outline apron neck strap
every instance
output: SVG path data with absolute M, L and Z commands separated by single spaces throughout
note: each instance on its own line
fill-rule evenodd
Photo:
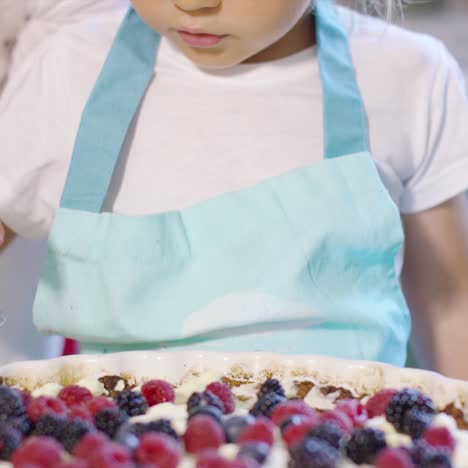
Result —
M 153 77 L 156 58 L 160 43 L 160 36 L 143 22 L 132 7 L 130 8 L 117 34 L 109 54 L 81 117 L 81 122 L 76 139 L 68 175 L 60 205 L 64 208 L 93 212 L 101 212 L 126 136 L 143 98 L 147 88 Z
M 156 58 L 160 43 L 160 36 L 142 21 L 133 8 L 130 8 L 118 32 L 100 75 L 83 112 L 80 126 L 76 139 L 71 162 L 60 205 L 63 208 L 92 212 L 101 212 L 123 145 L 129 129 L 136 114 L 149 84 L 153 78 Z M 342 29 L 330 0 L 319 0 L 316 5 L 318 54 L 324 99 L 324 112 L 325 158 L 332 158 L 348 154 L 368 151 L 368 133 L 365 112 L 356 81 L 346 34 Z
M 323 93 L 324 141 L 325 146 L 324 151 L 325 158 L 332 158 L 362 152 L 369 152 L 369 142 L 367 118 L 363 102 L 356 79 L 347 35 L 341 26 L 335 9 L 330 0 L 318 0 L 315 7 L 316 15 L 317 40 L 320 71 Z

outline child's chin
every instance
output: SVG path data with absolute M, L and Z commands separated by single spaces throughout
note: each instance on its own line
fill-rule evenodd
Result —
M 236 66 L 240 64 L 244 60 L 196 60 L 198 61 L 192 60 L 195 65 L 202 69 L 209 71 L 223 70 L 231 68 Z
M 208 49 L 196 48 L 192 48 L 185 46 L 180 47 L 180 49 L 187 58 L 198 67 L 208 70 L 218 70 L 227 69 L 238 65 L 248 59 L 248 56 L 245 56 L 225 48 L 212 48 Z

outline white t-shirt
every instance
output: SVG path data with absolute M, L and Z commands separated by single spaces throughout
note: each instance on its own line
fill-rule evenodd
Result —
M 294 168 L 307 166 L 323 159 L 322 93 L 315 47 L 283 59 L 263 64 L 243 64 L 224 71 L 202 71 L 163 39 L 156 67 L 156 77 L 149 89 L 124 150 L 113 181 L 106 208 L 124 214 L 148 214 L 183 208 L 226 192 L 245 188 Z M 445 48 L 437 41 L 340 8 L 340 16 L 348 33 L 358 80 L 368 113 L 372 154 L 384 182 L 402 213 L 413 213 L 433 207 L 468 188 L 468 104 L 461 72 Z M 0 103 L 0 140 L 3 146 L 0 161 L 0 218 L 21 235 L 32 239 L 46 236 L 59 203 L 82 111 L 99 73 L 124 13 L 121 8 L 62 29 L 45 42 L 17 71 L 15 79 L 11 80 Z
M 46 38 L 64 26 L 82 21 L 93 15 L 102 14 L 107 14 L 117 9 L 121 9 L 129 4 L 127 0 L 20 0 L 9 0 L 16 4 L 21 3 L 22 6 L 15 6 L 18 10 L 21 8 L 28 13 L 30 20 L 27 25 L 23 30 L 16 46 L 13 67 L 22 62 L 23 58 L 25 57 Z
M 4 82 L 6 78 L 10 64 L 11 59 L 12 47 L 17 38 L 20 31 L 26 22 L 27 16 L 27 6 L 23 0 L 0 0 L 0 92 L 2 91 Z

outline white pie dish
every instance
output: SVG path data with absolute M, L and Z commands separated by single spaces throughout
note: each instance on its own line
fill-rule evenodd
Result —
M 321 387 L 328 386 L 350 390 L 353 395 L 358 396 L 374 393 L 383 388 L 413 387 L 430 395 L 441 410 L 452 403 L 464 412 L 468 412 L 468 382 L 449 379 L 435 373 L 412 369 L 402 369 L 379 363 L 360 361 L 349 361 L 320 356 L 286 355 L 263 353 L 230 353 L 183 351 L 135 351 L 102 355 L 84 355 L 63 357 L 44 361 L 30 361 L 11 364 L 0 367 L 0 377 L 10 384 L 15 384 L 30 389 L 52 382 L 63 384 L 74 383 L 85 378 L 95 379 L 105 375 L 121 375 L 137 384 L 151 378 L 162 378 L 176 385 L 187 376 L 196 373 L 206 372 L 214 378 L 224 376 L 242 380 L 248 376 L 249 380 L 260 381 L 268 375 L 278 376 L 283 381 L 309 381 Z

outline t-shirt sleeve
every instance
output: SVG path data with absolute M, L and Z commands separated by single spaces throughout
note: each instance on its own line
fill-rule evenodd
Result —
M 425 136 L 420 147 L 422 152 L 417 158 L 418 162 L 410 178 L 404 181 L 404 188 L 399 204 L 402 213 L 413 213 L 426 210 L 436 206 L 468 189 L 468 103 L 465 80 L 459 66 L 443 45 L 437 42 L 437 52 L 430 64 L 432 70 L 425 75 L 430 77 L 430 89 L 427 106 L 427 115 L 417 116 L 420 121 L 418 127 L 422 128 Z
M 70 143 L 73 139 L 73 128 L 68 119 L 68 100 L 69 92 L 67 80 L 64 76 L 63 58 L 58 55 L 65 53 L 42 45 L 12 74 L 0 99 L 0 220 L 6 224 L 21 236 L 34 239 L 45 237 L 49 230 L 59 201 L 69 162 Z

